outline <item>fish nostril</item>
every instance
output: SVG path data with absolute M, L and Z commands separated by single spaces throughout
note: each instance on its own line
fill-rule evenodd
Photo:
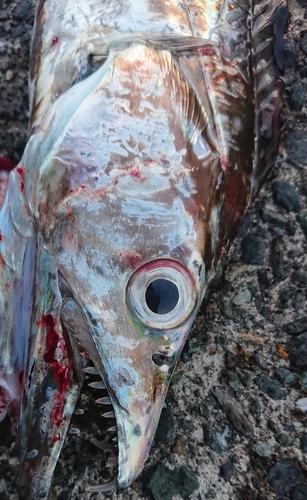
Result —
M 169 356 L 164 355 L 160 353 L 156 353 L 158 354 L 154 354 L 152 357 L 153 362 L 158 366 L 162 366 L 165 365 L 170 366 L 172 365 L 174 361 L 174 357 L 173 355 Z

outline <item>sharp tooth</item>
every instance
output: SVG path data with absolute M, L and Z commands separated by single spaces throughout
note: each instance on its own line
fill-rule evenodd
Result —
M 117 436 L 115 436 L 112 440 L 112 442 L 117 442 Z
M 104 418 L 115 418 L 115 413 L 112 411 L 108 412 L 107 412 L 102 415 Z
M 96 400 L 95 399 L 95 403 L 103 405 L 111 405 L 111 401 L 109 397 L 103 397 L 101 398 L 100 398 Z
M 106 466 L 107 467 L 117 467 L 118 463 L 118 460 L 116 456 L 112 456 L 108 457 L 105 467 Z
M 83 367 L 83 371 L 86 373 L 94 375 L 99 375 L 99 374 L 95 367 L 89 366 L 84 368 Z
M 108 427 L 107 432 L 112 432 L 110 433 L 115 432 L 117 431 L 117 430 L 116 426 L 113 426 L 109 428 Z
M 96 389 L 104 389 L 106 388 L 103 382 L 101 381 L 94 381 L 96 382 L 92 382 L 87 385 L 89 386 Z
M 84 414 L 84 410 L 80 408 L 76 410 L 75 413 L 77 415 L 83 415 Z
M 69 430 L 69 434 L 76 434 L 74 435 L 80 434 L 81 431 L 77 428 L 71 427 Z
M 104 483 L 100 485 L 91 486 L 87 486 L 85 489 L 85 491 L 92 492 L 107 492 L 113 490 L 115 487 L 116 489 L 116 478 L 108 482 Z

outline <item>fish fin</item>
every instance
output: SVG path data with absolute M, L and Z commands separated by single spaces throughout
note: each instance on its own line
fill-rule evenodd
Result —
M 251 27 L 252 43 L 252 72 L 254 83 L 255 117 L 255 137 L 254 160 L 252 179 L 252 190 L 251 197 L 255 198 L 276 158 L 280 133 L 280 113 L 282 106 L 281 92 L 283 85 L 280 77 L 285 57 L 284 47 L 285 41 L 283 37 L 286 28 L 288 16 L 288 11 L 284 0 L 262 0 L 254 3 L 254 8 Z

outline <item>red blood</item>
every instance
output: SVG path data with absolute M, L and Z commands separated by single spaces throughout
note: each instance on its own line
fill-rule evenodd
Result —
M 54 46 L 58 44 L 58 40 L 59 41 L 57 36 L 55 36 L 52 40 L 52 46 Z
M 129 266 L 130 267 L 135 269 L 135 268 L 139 266 L 142 260 L 141 256 L 137 253 L 127 251 L 122 255 L 124 260 L 126 261 Z
M 0 242 L 1 242 L 5 239 L 0 230 Z
M 58 435 L 54 436 L 52 442 L 53 440 L 53 444 L 54 443 L 60 440 L 60 434 L 56 434 Z
M 0 157 L 0 170 L 9 172 L 14 169 L 16 165 L 11 159 L 4 157 Z
M 20 176 L 20 187 L 22 194 L 24 191 L 24 185 L 25 187 L 24 181 L 25 183 L 24 174 L 24 169 L 21 167 L 17 167 L 16 170 Z
M 130 175 L 133 177 L 137 178 L 141 178 L 141 174 L 140 171 L 139 166 L 135 165 L 137 166 L 132 167 L 129 171 Z
M 47 332 L 46 341 L 46 351 L 43 358 L 48 365 L 53 368 L 53 374 L 58 386 L 58 390 L 55 405 L 52 414 L 52 418 L 54 421 L 55 425 L 59 426 L 63 420 L 62 412 L 64 399 L 72 380 L 72 370 L 69 358 L 70 353 L 68 352 L 67 345 L 57 332 L 55 318 L 50 314 L 41 316 L 43 317 L 37 323 L 45 327 Z M 61 353 L 60 360 L 55 357 L 57 348 Z
M 211 56 L 215 54 L 215 51 L 213 47 L 207 46 L 209 47 L 205 47 L 201 49 L 202 54 L 205 55 Z
M 224 171 L 225 170 L 228 168 L 227 160 L 225 156 L 222 156 L 221 159 L 221 165 Z

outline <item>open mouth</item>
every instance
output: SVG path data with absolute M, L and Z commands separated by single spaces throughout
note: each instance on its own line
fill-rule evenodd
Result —
M 101 428 L 100 439 L 93 437 L 89 439 L 91 443 L 103 451 L 106 457 L 105 467 L 108 471 L 109 479 L 102 483 L 97 485 L 90 485 L 85 488 L 86 491 L 91 492 L 109 492 L 116 488 L 117 484 L 118 454 L 117 431 L 115 415 L 112 403 L 105 385 L 96 369 L 90 360 L 88 360 L 87 365 L 83 370 L 85 373 L 85 383 L 90 390 L 95 392 L 98 397 L 94 402 L 101 407 L 100 417 L 105 420 L 99 427 Z
M 108 492 L 113 490 L 117 487 L 118 464 L 118 435 L 115 414 L 110 395 L 105 382 L 95 366 L 93 357 L 98 358 L 95 346 L 90 336 L 86 319 L 80 307 L 74 299 L 65 279 L 60 274 L 59 281 L 61 294 L 63 299 L 61 311 L 61 318 L 63 330 L 70 343 L 74 360 L 74 369 L 76 373 L 76 377 L 82 384 L 80 399 L 80 403 L 74 414 L 84 416 L 85 428 L 89 428 L 92 423 L 96 429 L 95 436 L 87 439 L 94 445 L 104 452 L 105 462 L 108 477 L 106 481 L 97 485 L 90 485 L 85 488 L 87 492 Z M 69 433 L 74 434 L 80 433 L 72 424 Z M 92 411 L 94 404 L 96 411 Z M 97 358 L 96 363 L 99 367 L 101 363 L 97 363 Z

